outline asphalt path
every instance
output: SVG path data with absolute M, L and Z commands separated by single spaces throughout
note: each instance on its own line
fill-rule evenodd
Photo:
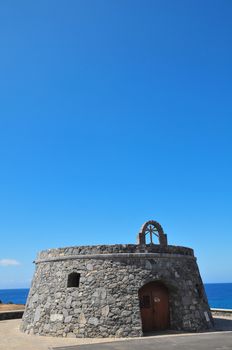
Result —
M 174 335 L 155 337 L 145 337 L 140 339 L 119 341 L 99 344 L 84 345 L 63 347 L 57 347 L 52 349 L 57 350 L 132 350 L 199 350 L 232 350 L 232 332 L 220 332 L 216 333 L 205 333 L 190 335 L 189 334 L 183 335 Z

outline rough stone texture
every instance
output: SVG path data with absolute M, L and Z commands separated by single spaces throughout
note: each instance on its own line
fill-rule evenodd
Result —
M 39 253 L 36 263 L 36 268 L 20 329 L 26 333 L 67 337 L 113 337 L 142 336 L 142 330 L 138 292 L 141 287 L 151 281 L 161 281 L 166 285 L 169 291 L 170 315 L 170 325 L 172 329 L 190 331 L 198 331 L 212 327 L 212 319 L 204 289 L 194 254 L 192 249 L 183 247 L 152 245 L 115 245 L 109 246 L 103 245 L 101 246 L 92 246 L 72 247 L 43 251 Z M 81 275 L 79 287 L 67 288 L 68 275 L 73 272 L 77 272 Z

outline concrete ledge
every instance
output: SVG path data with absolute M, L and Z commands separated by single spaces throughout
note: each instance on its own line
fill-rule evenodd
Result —
M 214 312 L 224 312 L 231 313 L 232 315 L 232 309 L 227 309 L 215 308 L 211 308 L 211 311 Z
M 24 311 L 25 310 L 13 310 L 11 311 L 4 311 L 0 312 L 0 321 L 3 320 L 18 319 L 22 318 Z
M 232 309 L 225 309 L 215 308 L 211 308 L 211 311 L 214 316 L 221 316 L 228 317 L 232 318 Z

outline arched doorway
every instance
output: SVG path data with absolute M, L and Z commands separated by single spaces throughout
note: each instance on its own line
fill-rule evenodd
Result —
M 149 332 L 153 331 L 162 330 L 169 328 L 169 295 L 168 290 L 164 284 L 160 282 L 150 282 L 142 287 L 139 291 L 140 310 L 141 314 L 143 332 Z

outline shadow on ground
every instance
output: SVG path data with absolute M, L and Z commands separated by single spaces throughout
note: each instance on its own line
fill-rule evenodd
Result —
M 212 331 L 232 331 L 232 319 L 227 319 L 218 317 L 214 317 L 214 321 L 215 325 L 214 326 L 214 330 Z
M 207 329 L 209 330 L 193 333 L 194 334 L 204 333 L 211 332 L 228 331 L 232 331 L 232 318 L 230 319 L 222 318 L 218 317 L 214 317 L 214 328 L 212 329 Z M 180 331 L 170 330 L 164 330 L 166 331 L 152 332 L 146 333 L 145 332 L 144 337 L 154 336 L 171 335 L 179 334 L 177 335 L 185 334 L 189 334 L 189 332 Z
M 215 325 L 213 329 L 204 332 L 194 333 L 188 333 L 170 330 L 162 332 L 157 332 L 147 333 L 144 337 L 137 339 L 123 339 L 119 341 L 110 343 L 82 345 L 62 347 L 54 347 L 53 350 L 125 350 L 129 350 L 134 347 L 134 350 L 141 349 L 153 350 L 155 344 L 157 350 L 176 349 L 177 346 L 179 350 L 191 349 L 217 350 L 221 349 L 226 350 L 232 350 L 232 319 L 227 319 L 218 317 L 214 317 Z

